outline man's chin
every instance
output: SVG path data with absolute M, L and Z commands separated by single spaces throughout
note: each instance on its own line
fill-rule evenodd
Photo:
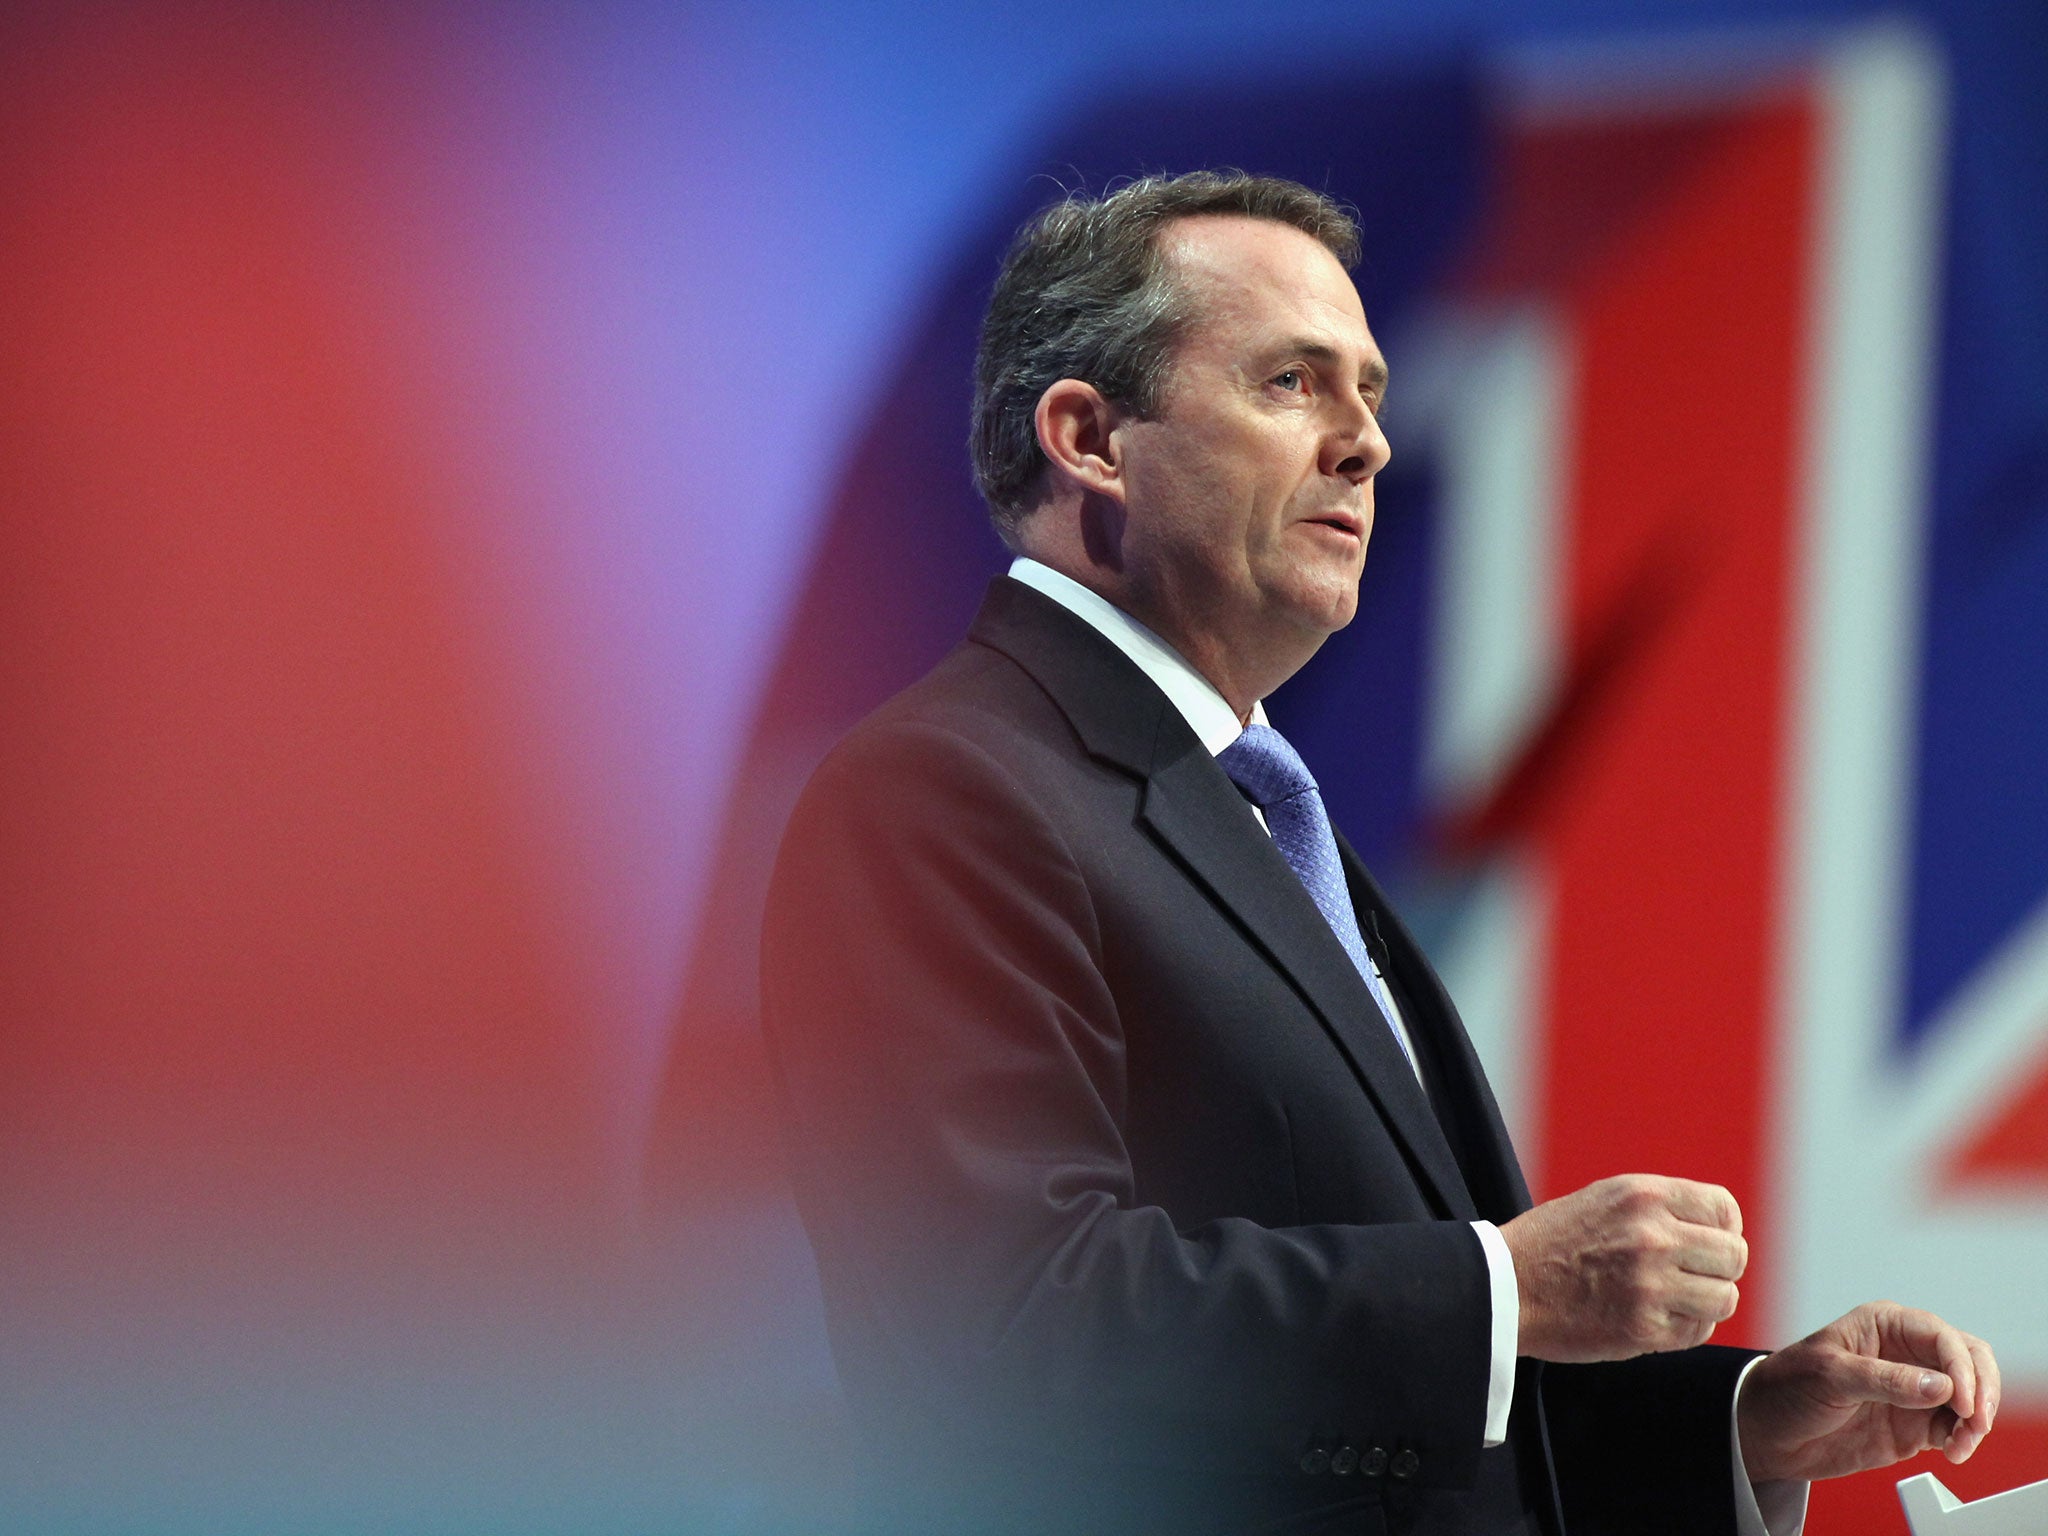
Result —
M 1354 576 L 1330 586 L 1301 593 L 1292 607 L 1301 626 L 1313 631 L 1321 638 L 1325 638 L 1350 624 L 1358 612 L 1358 577 Z
M 1296 602 L 1287 605 L 1287 628 L 1292 637 L 1281 644 L 1288 655 L 1284 674 L 1272 680 L 1268 691 L 1290 678 L 1315 655 L 1325 641 L 1352 621 L 1358 611 L 1355 591 L 1348 596 L 1332 594 L 1315 603 Z

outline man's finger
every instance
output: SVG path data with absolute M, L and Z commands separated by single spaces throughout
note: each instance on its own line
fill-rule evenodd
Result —
M 1677 1268 L 1688 1274 L 1730 1281 L 1739 1280 L 1747 1268 L 1748 1245 L 1740 1236 L 1724 1230 L 1694 1226 L 1684 1233 L 1681 1246 L 1672 1253 Z
M 1889 1303 L 1876 1303 L 1857 1311 L 1866 1314 L 1876 1331 L 1874 1338 L 1853 1347 L 1894 1359 L 1905 1359 L 1922 1365 L 1937 1367 L 1952 1379 L 1955 1391 L 1947 1403 L 1962 1420 L 1972 1417 L 1978 1402 L 1976 1361 L 1970 1350 L 1971 1338 L 1929 1311 Z
M 1731 1281 L 1687 1276 L 1673 1287 L 1668 1309 L 1673 1316 L 1692 1318 L 1711 1327 L 1733 1316 L 1739 1303 L 1739 1290 Z
M 1989 1346 L 1983 1340 L 1964 1334 L 1964 1339 L 1976 1370 L 1976 1401 L 1974 1414 L 1957 1424 L 1944 1445 L 1945 1453 L 1952 1462 L 1959 1464 L 1972 1456 L 1994 1425 L 2002 1384 L 1996 1361 Z
M 1935 1346 L 1940 1367 L 1954 1381 L 1954 1391 L 1947 1404 L 1962 1422 L 1971 1420 L 1976 1410 L 1978 1398 L 1976 1362 L 1971 1353 L 1967 1336 L 1952 1327 L 1937 1323 Z
M 1982 1432 L 1966 1428 L 1959 1424 L 1944 1438 L 1938 1442 L 1948 1460 L 1955 1464 L 1961 1464 L 1974 1454 L 1983 1438 Z
M 1739 1235 L 1742 1230 L 1742 1220 L 1739 1206 L 1732 1194 L 1721 1186 L 1674 1178 L 1670 1180 L 1666 1198 L 1667 1208 L 1681 1219 Z
M 1982 1433 L 1988 1433 L 1993 1426 L 2002 1393 L 2002 1379 L 1995 1356 L 1987 1342 L 1973 1336 L 1965 1335 L 1977 1372 L 1977 1404 L 1973 1418 Z

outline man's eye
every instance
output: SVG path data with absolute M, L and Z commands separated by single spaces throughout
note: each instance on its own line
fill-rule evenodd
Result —
M 1300 370 L 1287 370 L 1276 376 L 1272 382 L 1284 389 L 1291 390 L 1297 390 L 1303 387 L 1303 378 Z

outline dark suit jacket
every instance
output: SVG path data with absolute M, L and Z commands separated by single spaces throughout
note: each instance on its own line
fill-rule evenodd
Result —
M 1481 1452 L 1491 1314 L 1486 1265 L 1471 1219 L 1505 1222 L 1530 1203 L 1492 1096 L 1448 997 L 1363 866 L 1344 848 L 1356 906 L 1410 1025 L 1436 1102 L 1425 1096 L 1351 963 L 1278 850 L 1170 701 L 1112 644 L 1039 592 L 999 578 L 967 640 L 930 675 L 855 729 L 814 775 L 784 838 L 764 938 L 764 1013 L 787 1117 L 796 1193 L 817 1254 L 841 1381 L 896 1500 L 884 1528 L 1152 1531 L 1559 1531 L 1559 1491 L 1573 1531 L 1731 1529 L 1727 1415 L 1738 1352 L 1705 1350 L 1617 1367 L 1521 1369 L 1509 1445 Z

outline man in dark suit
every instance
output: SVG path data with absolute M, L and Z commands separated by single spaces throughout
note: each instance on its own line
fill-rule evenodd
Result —
M 934 673 L 859 726 L 817 772 L 786 834 L 764 936 L 764 999 L 803 1214 L 817 1252 L 834 1348 L 853 1412 L 887 1469 L 888 1528 L 1144 1531 L 1787 1532 L 1803 1519 L 1804 1481 L 1942 1446 L 1960 1461 L 1991 1428 L 1998 1376 L 1988 1348 L 1927 1314 L 1878 1303 L 1766 1358 L 1702 1344 L 1733 1308 L 1746 1253 L 1728 1192 L 1680 1179 L 1628 1175 L 1533 1208 L 1490 1092 L 1449 999 L 1369 875 L 1330 829 L 1306 769 L 1265 722 L 1260 702 L 1353 615 L 1386 442 L 1377 423 L 1387 372 L 1347 273 L 1357 235 L 1341 209 L 1289 182 L 1202 175 L 1140 181 L 1101 201 L 1069 199 L 1026 228 L 1006 261 L 983 332 L 974 439 L 977 478 L 1017 562 L 995 585 L 967 640 Z

